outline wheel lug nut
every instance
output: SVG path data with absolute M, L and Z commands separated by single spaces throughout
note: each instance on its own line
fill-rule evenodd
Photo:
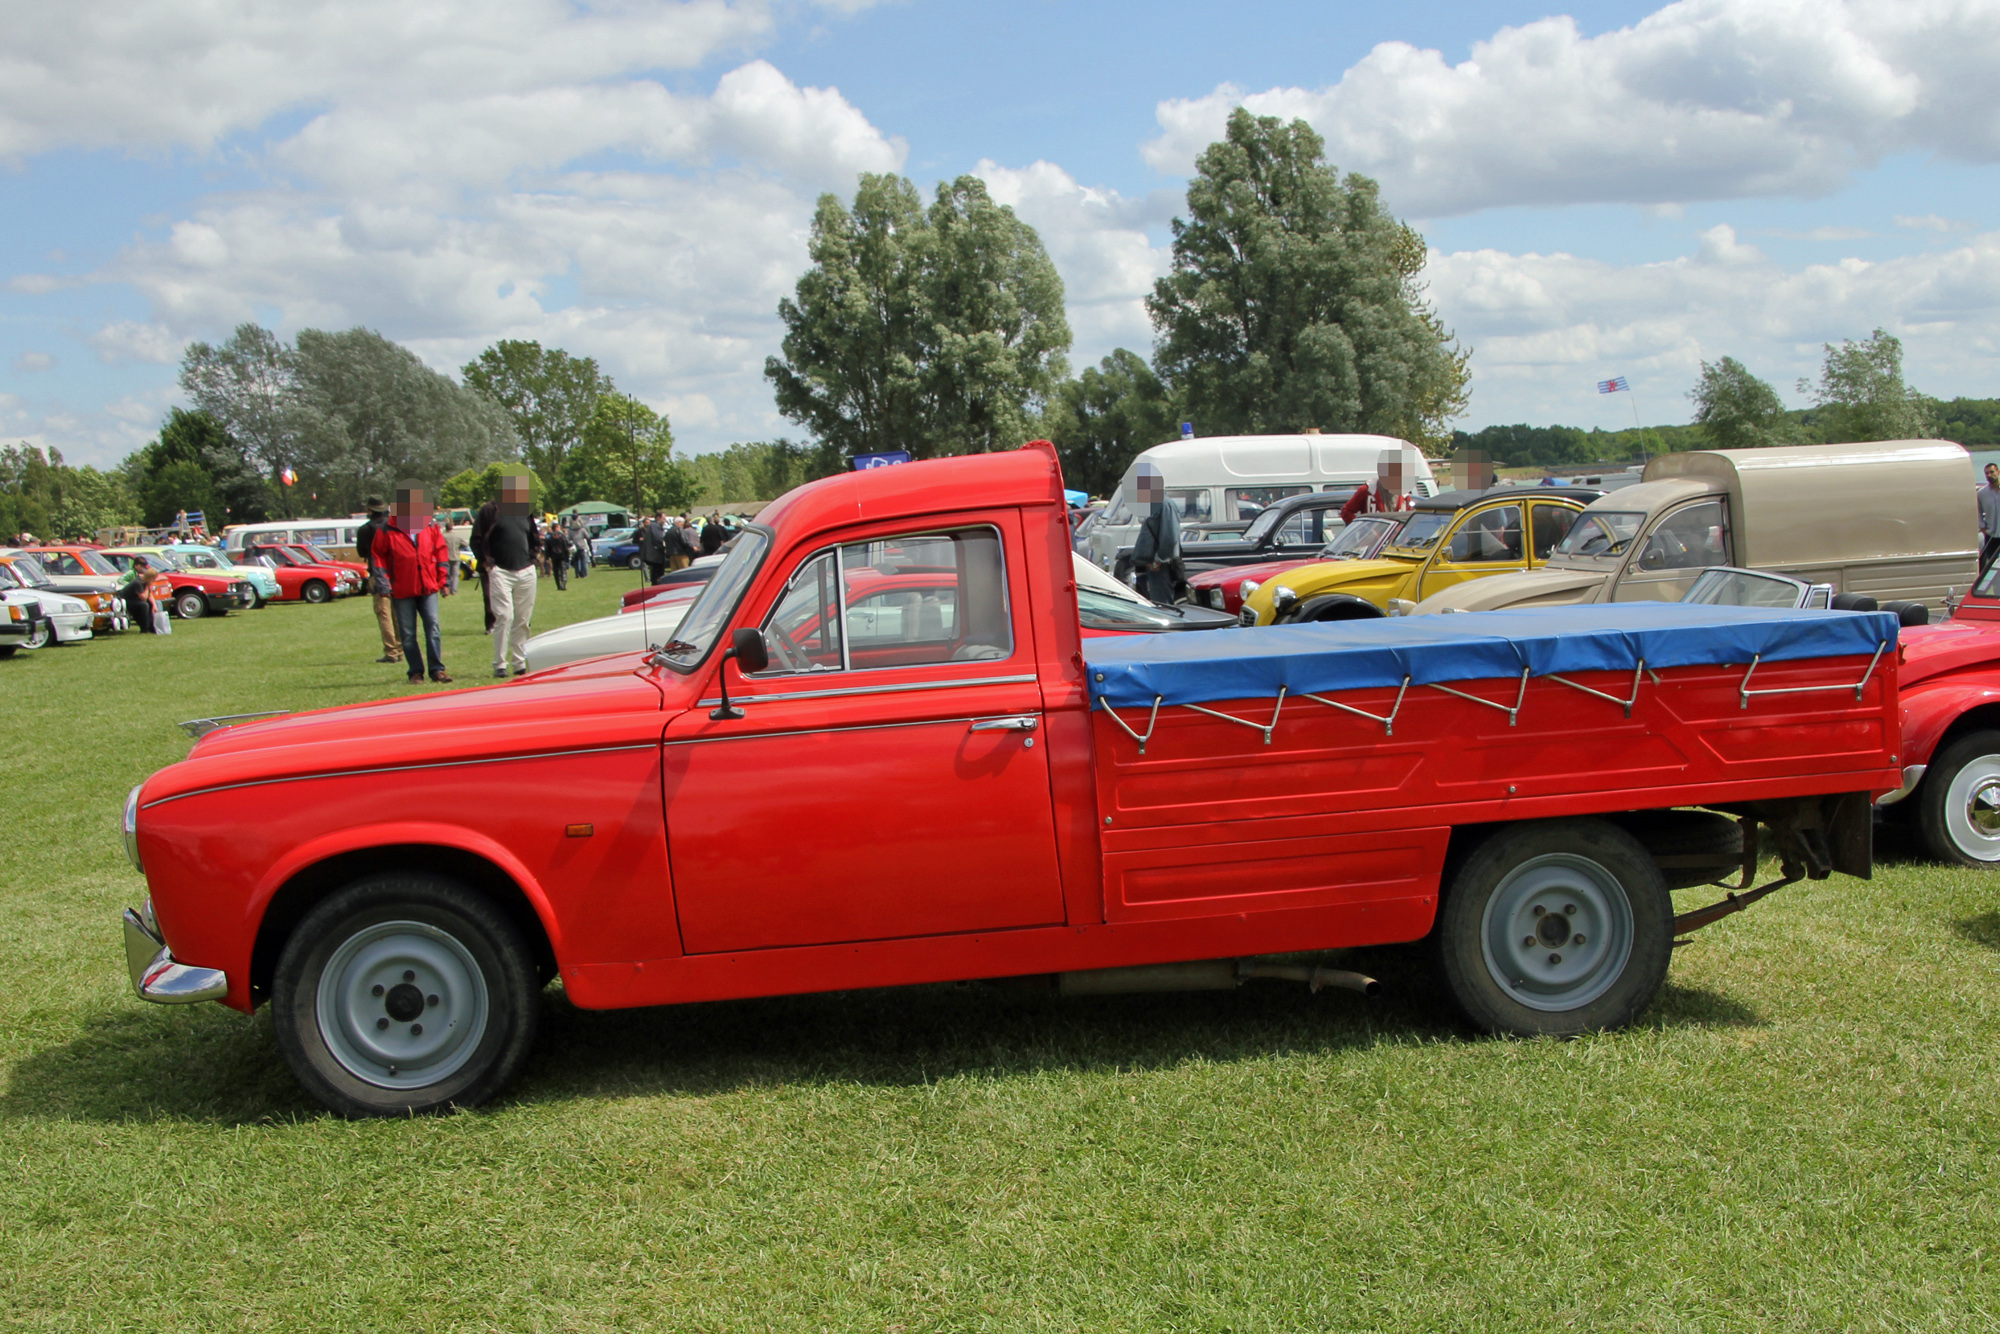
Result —
M 426 1003 L 428 1007 L 437 1007 L 440 1003 L 440 997 L 435 994 L 429 994 L 426 999 Z
M 1531 910 L 1533 915 L 1538 918 L 1545 914 L 1546 909 L 1541 905 L 1535 904 Z
M 1548 961 L 1551 965 L 1560 964 L 1562 956 L 1558 953 L 1551 953 L 1548 957 Z
M 385 989 L 383 985 L 379 984 L 375 984 L 371 990 L 371 994 L 376 997 L 382 997 L 385 993 Z
M 386 1030 L 389 1026 L 390 1022 L 385 1016 L 376 1020 L 376 1026 L 378 1030 Z
M 1565 906 L 1564 913 L 1572 916 L 1576 913 L 1577 909 L 1576 905 L 1572 903 Z
M 1524 937 L 1523 944 L 1524 948 L 1533 948 L 1536 942 L 1533 936 Z
M 403 982 L 414 982 L 416 975 L 413 970 L 405 970 L 403 974 Z
M 411 1024 L 410 1030 L 411 1036 L 421 1036 L 423 1029 L 421 1023 Z
M 1574 936 L 1572 943 L 1579 946 L 1585 944 L 1585 936 L 1579 933 Z

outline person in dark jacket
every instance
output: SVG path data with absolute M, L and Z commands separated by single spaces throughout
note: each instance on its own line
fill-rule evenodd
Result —
M 369 567 L 371 600 L 378 627 L 383 653 L 376 661 L 380 663 L 396 663 L 402 660 L 402 648 L 393 618 L 392 600 L 385 580 L 379 577 L 379 567 L 372 557 L 372 547 L 375 538 L 386 525 L 390 508 L 379 495 L 368 495 L 365 501 L 368 518 L 356 531 L 356 548 L 359 561 Z
M 494 676 L 506 677 L 510 660 L 515 676 L 527 673 L 525 646 L 529 636 L 536 589 L 536 570 L 543 537 L 531 514 L 531 481 L 525 469 L 513 464 L 501 473 L 501 498 L 484 506 L 475 518 L 473 544 L 486 594 L 488 625 L 494 640 Z
M 548 560 L 558 591 L 565 591 L 571 568 L 572 547 L 565 528 L 558 522 L 550 526 L 544 537 L 543 550 Z
M 658 584 L 663 577 L 667 563 L 667 550 L 662 516 L 656 515 L 643 522 L 636 535 L 639 558 L 644 567 L 648 585 Z
M 1179 513 L 1177 505 L 1166 496 L 1165 481 L 1155 465 L 1143 461 L 1134 483 L 1136 511 L 1145 515 L 1134 543 L 1132 565 L 1139 591 L 1159 604 L 1171 605 L 1176 599 L 1176 587 L 1181 555 Z
M 716 514 L 712 513 L 702 528 L 700 535 L 700 547 L 702 556 L 711 555 L 718 551 L 727 539 L 729 535 Z

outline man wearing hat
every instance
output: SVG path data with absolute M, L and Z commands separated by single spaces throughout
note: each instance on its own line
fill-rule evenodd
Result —
M 369 517 L 356 531 L 356 547 L 358 558 L 369 567 L 371 598 L 384 654 L 375 661 L 382 663 L 399 663 L 402 659 L 402 649 L 394 622 L 390 583 L 372 554 L 374 540 L 386 525 L 390 508 L 379 495 L 370 494 L 364 500 Z

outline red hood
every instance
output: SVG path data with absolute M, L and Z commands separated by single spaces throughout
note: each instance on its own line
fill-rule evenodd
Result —
M 1952 671 L 2000 662 L 2000 621 L 1955 617 L 1940 624 L 1904 628 L 1900 634 L 1901 660 L 1899 682 L 1902 687 Z
M 1247 579 L 1253 579 L 1261 583 L 1278 574 L 1308 564 L 1317 563 L 1318 557 L 1307 559 L 1289 559 L 1249 565 L 1224 566 L 1190 575 L 1188 581 L 1192 587 L 1232 587 Z
M 302 775 L 485 758 L 629 743 L 640 733 L 656 741 L 663 723 L 661 690 L 626 657 L 587 661 L 534 674 L 508 684 L 424 694 L 291 715 L 218 730 L 199 740 L 187 760 L 158 771 L 145 785 L 145 802 L 198 789 Z

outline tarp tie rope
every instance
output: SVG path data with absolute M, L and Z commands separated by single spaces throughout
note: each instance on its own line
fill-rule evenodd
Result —
M 1511 706 L 1457 690 L 1441 684 L 1429 683 L 1429 688 L 1498 710 L 1508 714 L 1510 727 L 1516 725 L 1520 710 L 1525 700 L 1525 695 L 1531 669 L 1524 667 L 1519 678 L 1519 689 L 1515 703 Z
M 1622 699 L 1608 693 L 1567 679 L 1559 675 L 1550 675 L 1547 679 L 1561 683 L 1571 688 L 1621 706 L 1628 720 L 1638 697 L 1641 676 L 1645 671 L 1645 660 L 1640 658 L 1634 670 L 1630 698 Z M 1656 685 L 1659 680 L 1655 674 Z
M 1846 690 L 1851 688 L 1842 684 L 1772 688 L 1749 690 L 1749 682 L 1761 659 L 1761 654 L 1755 654 L 1739 686 L 1740 708 L 1746 710 L 1751 697 L 1759 696 Z M 1879 644 L 1860 680 L 1851 687 L 1858 703 L 1862 698 L 1864 690 L 1887 645 L 1886 640 Z

